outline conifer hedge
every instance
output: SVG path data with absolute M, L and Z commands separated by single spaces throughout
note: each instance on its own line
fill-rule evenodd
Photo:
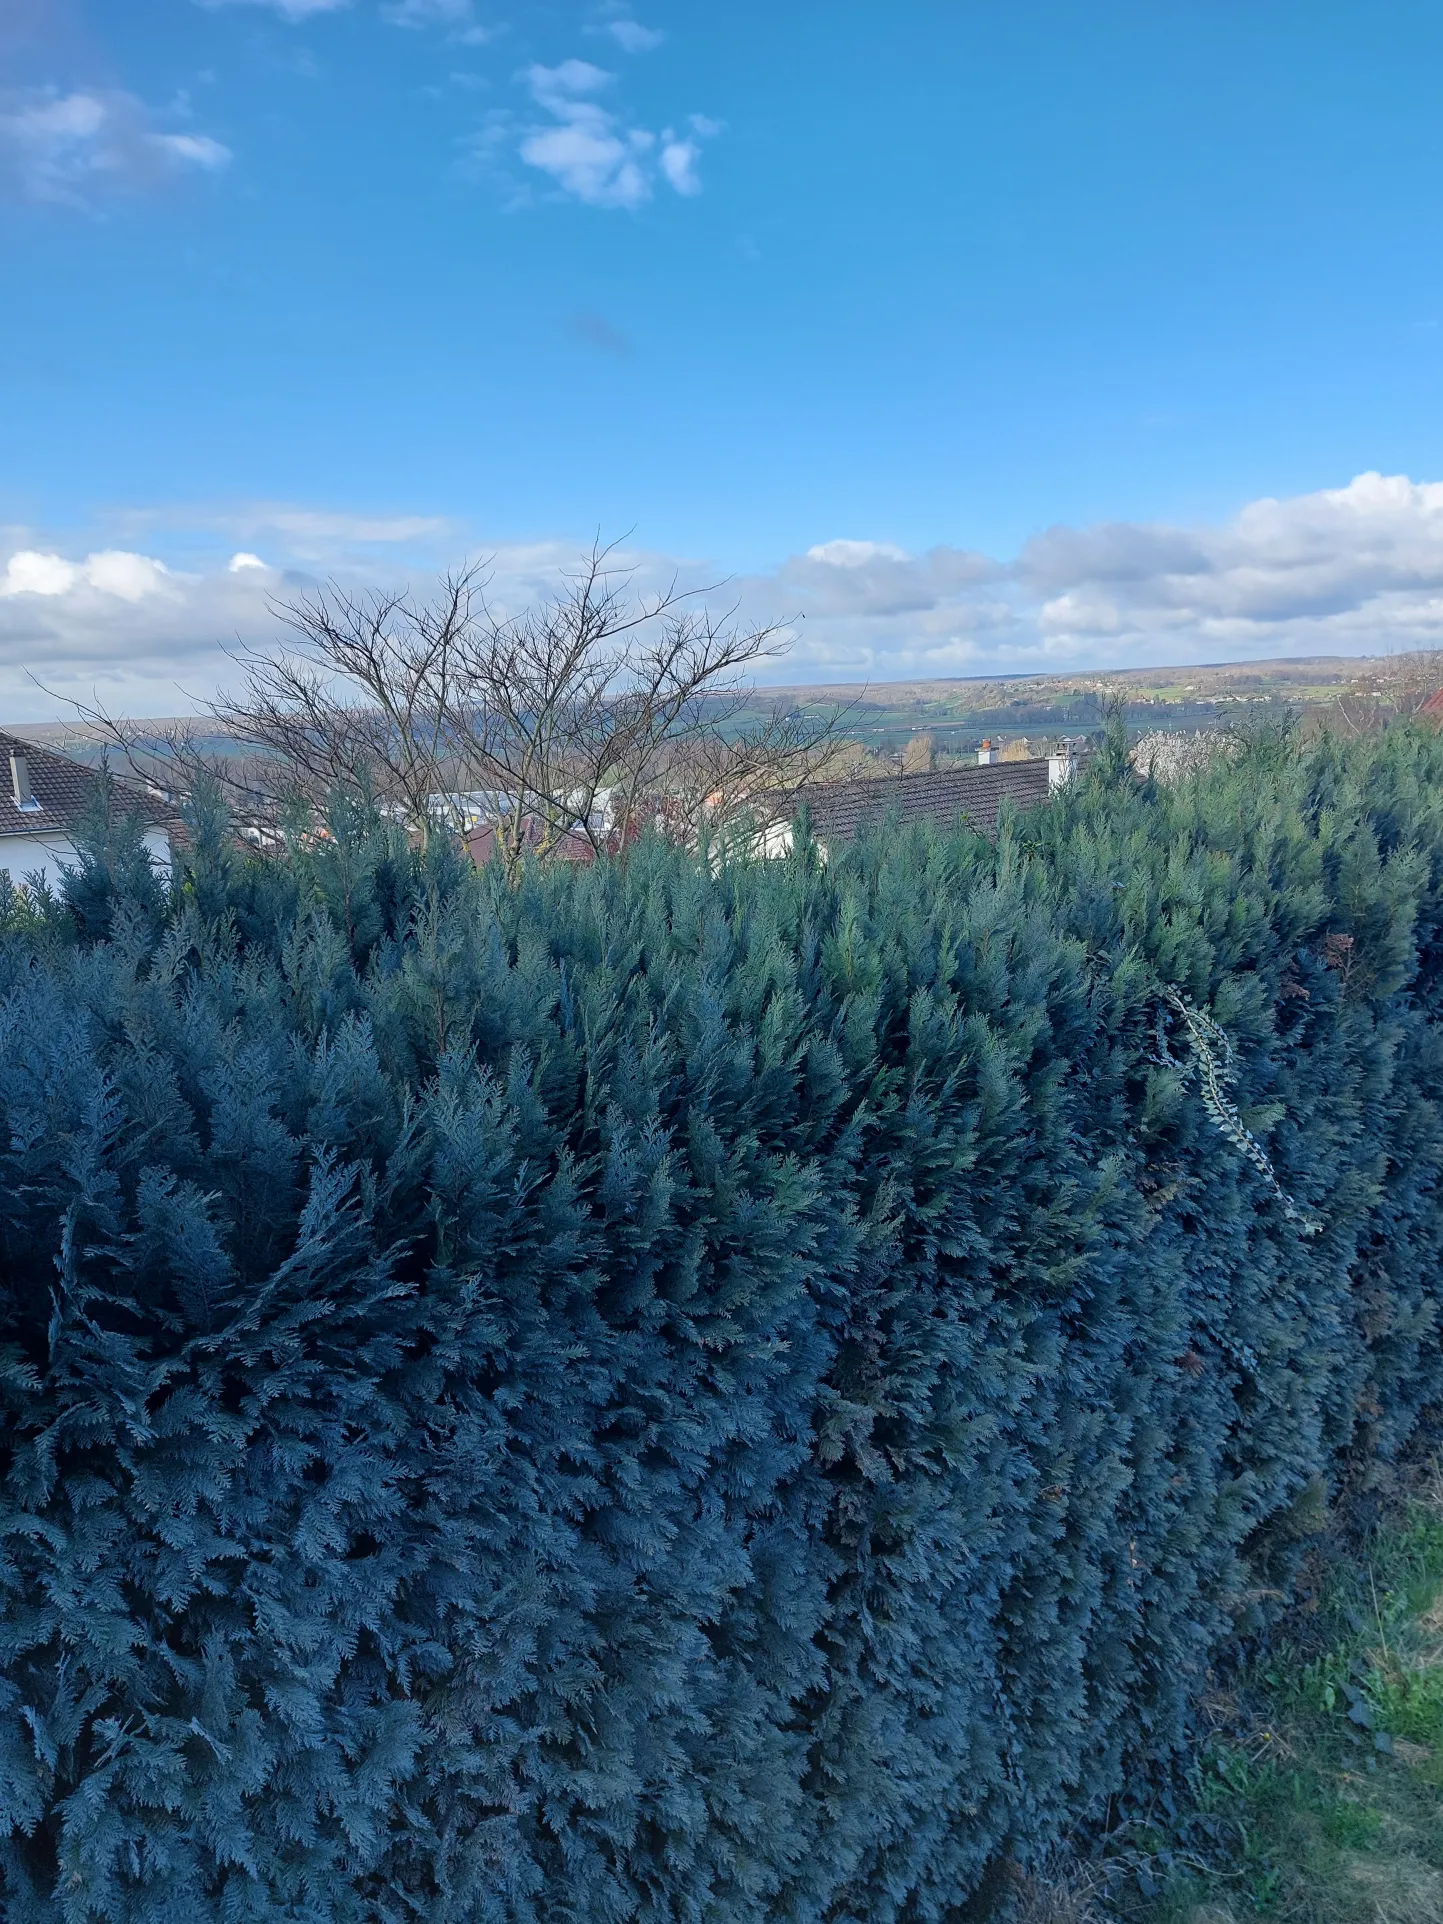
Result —
M 941 1924 L 1001 1861 L 1031 1857 L 1176 1756 L 1210 1663 L 1261 1623 L 1319 1502 L 1418 1440 L 1443 1401 L 1439 1327 L 1443 747 L 1402 729 L 1369 746 L 1268 741 L 1170 793 L 1135 781 L 1116 748 L 1074 792 L 999 834 L 889 832 L 851 850 L 711 869 L 657 845 L 587 871 L 536 873 L 514 892 L 337 805 L 330 833 L 271 863 L 242 857 L 204 806 L 176 888 L 162 892 L 112 824 L 54 903 L 0 900 L 0 1908 L 10 1924 L 227 1920 Z M 1206 1095 L 1208 1018 L 1236 1052 L 1221 1104 Z

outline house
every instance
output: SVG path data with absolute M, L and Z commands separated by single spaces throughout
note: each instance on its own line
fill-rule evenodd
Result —
M 0 732 L 0 868 L 8 872 L 12 885 L 19 887 L 32 875 L 42 876 L 53 887 L 59 883 L 61 865 L 75 861 L 74 831 L 94 801 L 99 779 L 97 771 L 16 736 Z M 135 813 L 146 823 L 143 842 L 157 863 L 168 869 L 171 862 L 170 811 L 135 784 L 114 781 L 116 803 L 126 813 Z
M 1046 758 L 992 761 L 941 771 L 813 785 L 800 790 L 796 803 L 806 806 L 815 838 L 824 848 L 891 820 L 903 825 L 924 820 L 947 826 L 962 818 L 983 834 L 994 835 L 1004 802 L 1022 811 L 1043 802 L 1076 772 L 1077 761 L 1071 745 Z M 765 853 L 784 853 L 778 837 L 770 836 Z
M 596 854 L 593 844 L 579 829 L 572 827 L 563 831 L 550 846 L 549 853 L 552 859 L 585 865 L 595 862 Z M 466 847 L 472 861 L 477 867 L 484 867 L 497 852 L 498 832 L 495 822 L 482 822 L 470 830 L 466 837 Z M 545 838 L 544 826 L 536 815 L 528 814 L 523 819 L 522 832 L 525 848 L 535 850 Z

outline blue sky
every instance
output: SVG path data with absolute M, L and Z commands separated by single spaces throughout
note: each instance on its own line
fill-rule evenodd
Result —
M 747 612 L 805 615 L 787 678 L 935 673 L 1431 645 L 1443 620 L 1443 177 L 1443 13 L 1416 0 L 949 4 L 507 5 L 497 0 L 3 0 L 0 35 L 0 702 L 20 713 L 31 660 L 174 707 L 161 691 L 218 674 L 217 639 L 263 631 L 265 591 L 327 570 L 376 579 L 493 552 L 500 591 L 522 596 L 593 532 L 625 536 L 642 572 L 732 576 Z

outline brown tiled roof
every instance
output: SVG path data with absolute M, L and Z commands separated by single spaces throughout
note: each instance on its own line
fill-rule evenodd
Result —
M 927 773 L 813 785 L 802 790 L 797 800 L 807 806 L 816 837 L 822 842 L 851 839 L 865 828 L 893 820 L 904 823 L 923 821 L 951 824 L 963 816 L 974 829 L 989 835 L 995 832 L 999 811 L 1005 799 L 1021 810 L 1046 800 L 1050 791 L 1047 759 L 1029 759 Z
M 596 860 L 595 850 L 587 837 L 574 830 L 566 830 L 557 838 L 550 851 L 552 858 L 588 866 Z M 497 837 L 495 824 L 483 823 L 472 830 L 466 839 L 467 849 L 474 864 L 483 868 L 496 852 Z M 541 839 L 541 826 L 535 817 L 527 816 L 524 836 L 528 846 L 535 848 Z
M 83 816 L 92 799 L 98 779 L 98 771 L 39 747 L 20 737 L 0 732 L 0 837 L 69 832 Z M 127 813 L 135 813 L 154 826 L 166 825 L 171 812 L 136 785 L 118 780 L 114 782 L 117 804 Z M 39 808 L 22 810 L 16 806 L 10 763 L 11 753 L 25 756 L 32 793 Z

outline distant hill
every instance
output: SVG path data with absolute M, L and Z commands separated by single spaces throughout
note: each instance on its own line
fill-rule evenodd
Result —
M 913 733 L 931 733 L 941 754 L 970 752 L 982 737 L 1086 733 L 1101 727 L 1110 698 L 1123 697 L 1128 725 L 1138 730 L 1210 727 L 1236 716 L 1240 708 L 1288 713 L 1335 701 L 1361 679 L 1386 667 L 1386 658 L 1310 657 L 1283 660 L 1156 667 L 1110 672 L 943 678 L 898 682 L 801 684 L 758 690 L 758 700 L 790 702 L 803 707 L 838 704 L 848 710 L 842 733 L 880 754 L 893 756 Z
M 1242 710 L 1287 713 L 1333 702 L 1358 683 L 1394 667 L 1391 657 L 1315 657 L 1265 661 L 1196 664 L 1115 671 L 920 679 L 909 681 L 796 684 L 757 689 L 757 710 L 780 702 L 801 707 L 841 706 L 847 711 L 840 733 L 881 757 L 895 757 L 911 735 L 930 733 L 941 756 L 969 754 L 983 737 L 1019 738 L 1088 733 L 1101 727 L 1109 700 L 1121 695 L 1128 724 L 1138 731 L 1217 726 Z M 77 721 L 9 724 L 11 731 L 59 752 L 94 762 L 103 753 L 97 731 Z M 134 725 L 157 733 L 191 724 L 203 733 L 203 718 L 142 719 Z M 216 735 L 208 746 L 224 754 L 226 739 Z
M 20 722 L 1 725 L 4 731 L 81 762 L 98 763 L 106 752 L 106 740 L 100 728 L 78 721 Z M 206 717 L 137 717 L 128 724 L 145 735 L 154 734 L 157 753 L 168 733 L 190 731 L 194 740 L 214 754 L 225 755 L 236 747 L 231 738 L 218 733 L 208 734 L 212 725 Z M 110 743 L 110 760 L 117 761 L 114 745 Z
M 868 700 L 965 702 L 974 703 L 981 692 L 990 689 L 1018 691 L 1096 691 L 1117 688 L 1176 699 L 1184 690 L 1226 695 L 1256 692 L 1260 688 L 1296 692 L 1308 700 L 1343 689 L 1390 658 L 1317 656 L 1236 663 L 1197 664 L 1112 671 L 1078 671 L 1055 675 L 1039 674 L 940 678 L 890 682 L 807 684 L 782 686 L 766 692 L 799 699 L 846 700 L 865 690 Z

